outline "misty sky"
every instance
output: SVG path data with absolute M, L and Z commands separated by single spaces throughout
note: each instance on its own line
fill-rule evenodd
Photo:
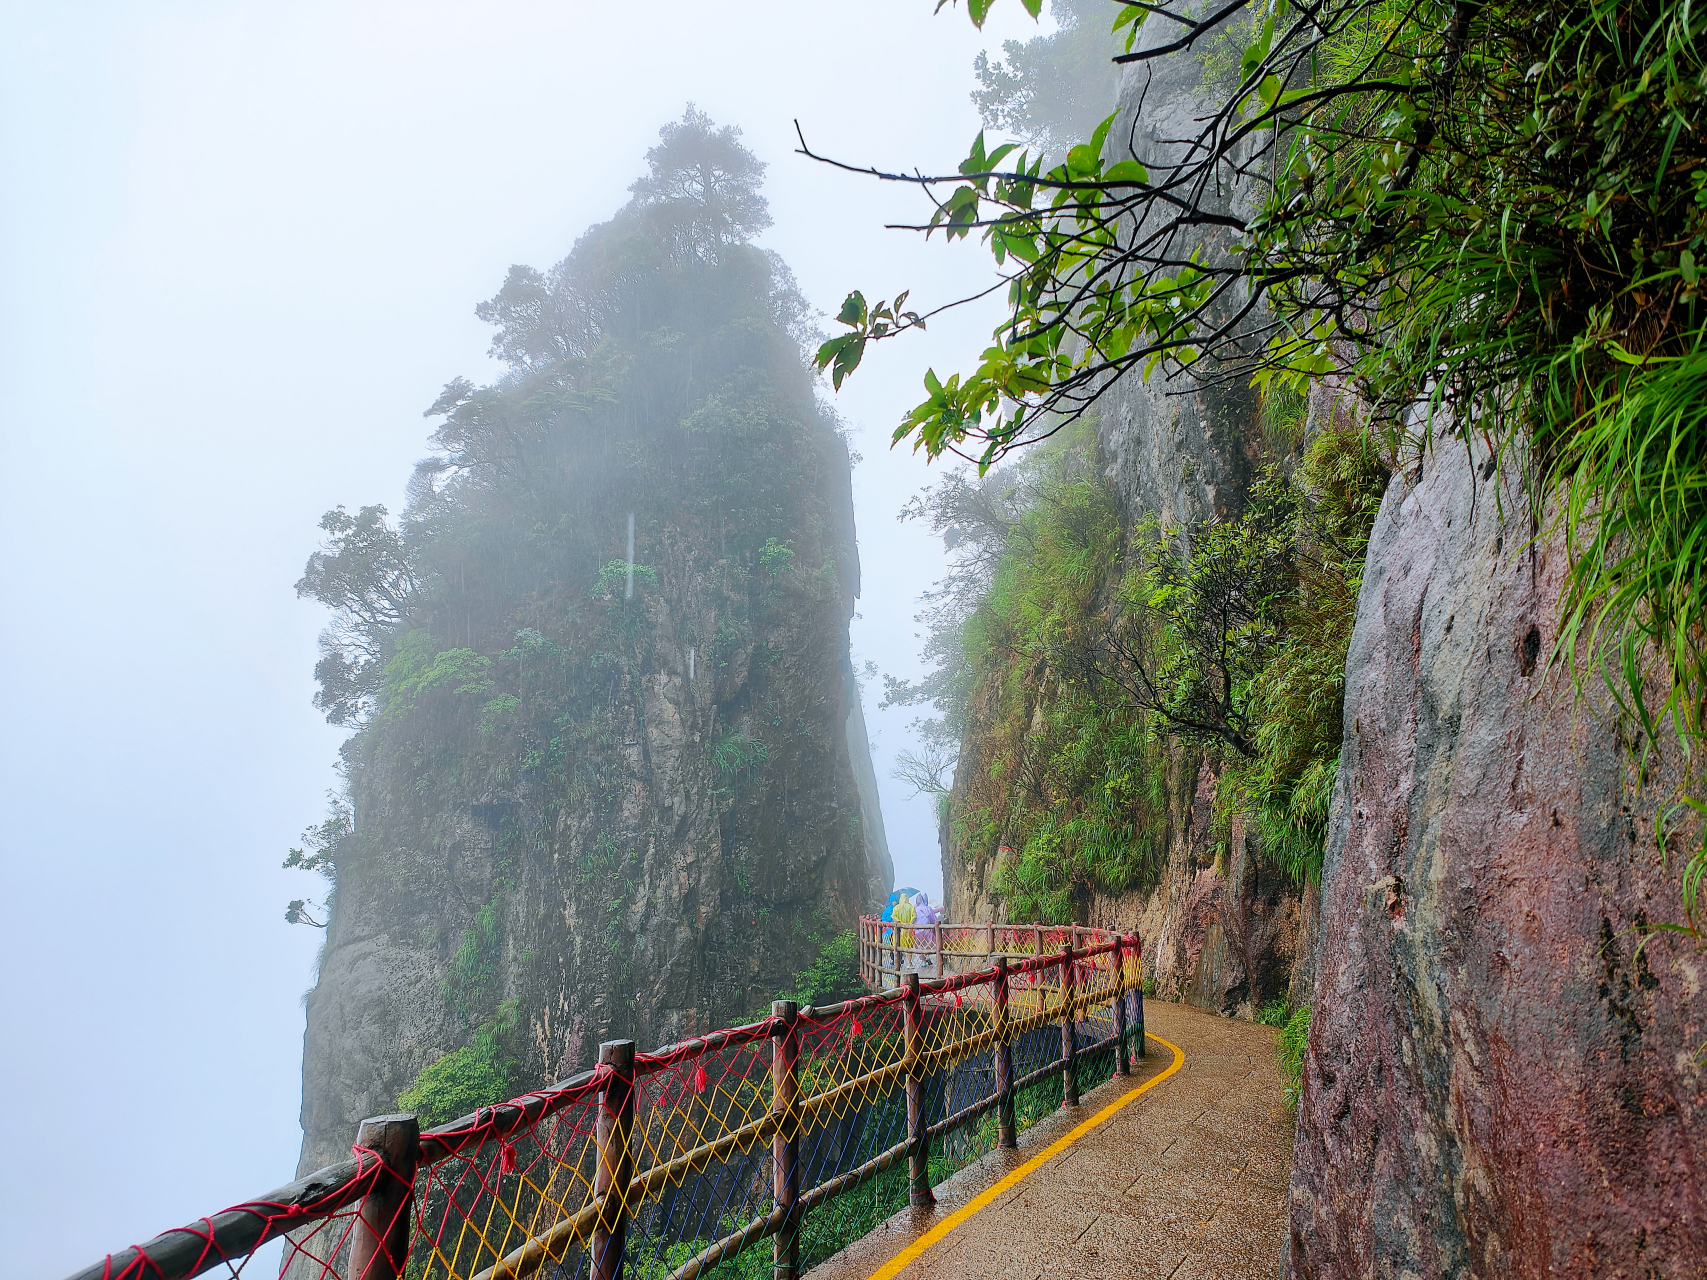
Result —
M 703 4 L 321 2 L 102 4 L 0 5 L 0 366 L 5 465 L 0 521 L 9 563 L 0 841 L 9 918 L 0 934 L 1 1075 L 13 1131 L 0 1179 L 0 1275 L 52 1280 L 117 1248 L 291 1179 L 297 1156 L 302 1007 L 320 934 L 283 923 L 283 904 L 319 883 L 278 868 L 286 847 L 323 813 L 339 738 L 309 705 L 321 610 L 292 594 L 326 508 L 383 501 L 396 511 L 429 428 L 420 413 L 454 375 L 489 381 L 488 330 L 471 313 L 517 261 L 546 268 L 623 203 L 659 127 L 693 101 L 770 163 L 767 188 L 776 225 L 760 242 L 783 253 L 815 307 L 833 312 L 848 288 L 940 301 L 988 278 L 981 249 L 927 245 L 881 224 L 919 216 L 917 197 L 791 156 L 795 116 L 816 147 L 860 163 L 952 169 L 978 126 L 968 95 L 975 52 L 1038 31 L 1015 3 L 1002 4 L 983 34 L 929 0 Z M 918 395 L 924 365 L 964 368 L 989 335 L 989 312 L 943 319 L 926 339 L 877 351 L 836 401 L 866 458 L 854 478 L 865 586 L 853 657 L 917 675 L 916 598 L 942 568 L 940 545 L 895 513 L 929 473 L 920 459 L 886 450 L 888 430 Z M 914 711 L 877 713 L 875 681 L 866 697 L 891 848 L 902 880 L 940 891 L 932 806 L 886 776 Z

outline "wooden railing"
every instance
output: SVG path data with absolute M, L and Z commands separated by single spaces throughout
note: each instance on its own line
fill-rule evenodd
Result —
M 352 1160 L 110 1256 L 77 1274 L 74 1280 L 184 1280 L 215 1268 L 235 1274 L 260 1244 L 285 1238 L 285 1274 L 326 1280 L 518 1280 L 538 1274 L 616 1280 L 628 1272 L 652 1280 L 693 1280 L 723 1261 L 770 1239 L 775 1280 L 795 1280 L 802 1267 L 802 1223 L 820 1207 L 896 1169 L 910 1204 L 932 1203 L 932 1150 L 961 1162 L 990 1144 L 1009 1148 L 1057 1075 L 1062 1106 L 1077 1107 L 1087 1054 L 1119 1076 L 1145 1051 L 1138 936 L 1052 926 L 940 926 L 937 937 L 902 939 L 898 926 L 862 921 L 862 966 L 876 993 L 818 1009 L 778 1001 L 769 1019 L 641 1054 L 630 1040 L 602 1044 L 598 1068 L 549 1088 L 421 1132 L 411 1114 L 363 1121 Z M 973 1128 L 994 1112 L 988 1134 Z M 1023 1091 L 1030 1111 L 1015 1115 Z
M 884 921 L 876 917 L 862 917 L 859 922 L 860 978 L 868 991 L 886 991 L 900 986 L 903 974 L 912 971 L 928 979 L 990 968 L 999 956 L 1015 961 L 1059 951 L 1065 944 L 1077 949 L 1110 944 L 1123 935 L 1090 926 L 996 923 L 923 925 Z

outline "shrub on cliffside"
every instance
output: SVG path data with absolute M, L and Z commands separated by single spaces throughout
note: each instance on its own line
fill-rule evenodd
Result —
M 401 1111 L 417 1113 L 422 1128 L 440 1124 L 510 1098 L 512 1063 L 500 1046 L 500 1038 L 515 1027 L 515 1007 L 509 1004 L 494 1022 L 476 1029 L 468 1043 L 424 1067 L 410 1087 L 400 1094 L 396 1103 Z
M 957 565 L 925 616 L 938 669 L 919 684 L 890 681 L 887 704 L 933 703 L 943 718 L 922 725 L 928 738 L 958 725 L 964 745 L 951 803 L 956 854 L 989 871 L 984 881 L 1015 919 L 1069 921 L 1087 895 L 1147 888 L 1164 864 L 1169 753 L 1181 745 L 1217 761 L 1221 829 L 1233 812 L 1246 814 L 1258 854 L 1299 883 L 1319 876 L 1327 814 L 1340 749 L 1345 657 L 1369 528 L 1387 472 L 1365 430 L 1321 430 L 1292 474 L 1271 466 L 1248 508 L 1234 519 L 1163 533 L 1151 522 L 1122 530 L 1113 495 L 1091 461 L 1095 443 L 1081 427 L 979 482 L 951 476 L 915 509 L 951 538 Z M 996 858 L 1003 843 L 1016 851 L 1011 859 Z

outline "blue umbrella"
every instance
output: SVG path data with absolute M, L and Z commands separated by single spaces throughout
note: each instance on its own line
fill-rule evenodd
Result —
M 895 889 L 889 896 L 887 904 L 880 918 L 885 921 L 892 921 L 894 907 L 903 895 L 909 898 L 915 897 L 918 891 L 911 887 Z

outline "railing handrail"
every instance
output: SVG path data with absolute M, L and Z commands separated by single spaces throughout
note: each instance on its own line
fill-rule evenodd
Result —
M 669 1280 L 691 1280 L 709 1266 L 787 1227 L 816 1205 L 868 1181 L 907 1156 L 918 1180 L 929 1141 L 999 1106 L 1011 1110 L 1013 1092 L 1062 1069 L 1065 1097 L 1076 1106 L 1071 1025 L 1091 1005 L 1115 1004 L 1117 1071 L 1127 1074 L 1128 1002 L 1137 997 L 1135 1030 L 1143 1053 L 1141 993 L 1125 977 L 1125 958 L 1141 956 L 1139 936 L 1081 926 L 1007 925 L 912 925 L 864 917 L 860 919 L 861 979 L 873 986 L 866 963 L 868 938 L 883 950 L 941 955 L 939 948 L 904 948 L 883 942 L 883 929 L 1029 931 L 1036 937 L 1068 934 L 1060 952 L 952 952 L 948 955 L 996 957 L 992 967 L 925 978 L 910 969 L 903 984 L 817 1008 L 811 1006 L 668 1045 L 652 1053 L 634 1053 L 628 1072 L 604 1063 L 553 1085 L 421 1131 L 408 1169 L 429 1168 L 492 1142 L 502 1142 L 563 1108 L 600 1098 L 619 1082 L 631 1097 L 638 1079 L 718 1051 L 776 1037 L 786 1026 L 828 1024 L 846 1015 L 933 999 L 935 1009 L 962 990 L 993 986 L 998 1020 L 982 1032 L 929 1049 L 917 1047 L 910 1034 L 904 1057 L 805 1096 L 662 1164 L 643 1169 L 558 1222 L 546 1235 L 582 1241 L 674 1175 L 696 1169 L 738 1148 L 791 1129 L 794 1142 L 835 1099 L 905 1075 L 911 1103 L 917 1082 L 947 1062 L 996 1046 L 1005 1063 L 1011 1039 L 1056 1020 L 1063 1024 L 1063 1057 L 1018 1079 L 999 1069 L 996 1093 L 927 1128 L 913 1115 L 907 1141 L 801 1194 L 790 1216 L 774 1209 L 672 1271 Z M 186 1280 L 380 1193 L 390 1169 L 380 1153 L 357 1146 L 354 1159 L 325 1167 L 279 1189 L 121 1251 L 73 1274 L 68 1280 Z M 1038 992 L 1038 1008 L 1017 1018 L 1007 1016 L 1007 979 L 1062 969 L 1062 979 Z M 545 1255 L 541 1238 L 533 1237 L 473 1280 L 515 1280 L 537 1268 Z M 1117 952 L 1115 989 L 1101 994 L 1075 987 L 1075 972 L 1089 961 Z M 348 1280 L 391 1280 L 370 1266 L 368 1274 Z M 1012 1115 L 1004 1115 L 1003 1143 L 1012 1136 Z M 1072 944 L 1083 934 L 1099 939 L 1082 948 Z M 1045 990 L 1062 994 L 1053 1005 L 1043 998 Z

